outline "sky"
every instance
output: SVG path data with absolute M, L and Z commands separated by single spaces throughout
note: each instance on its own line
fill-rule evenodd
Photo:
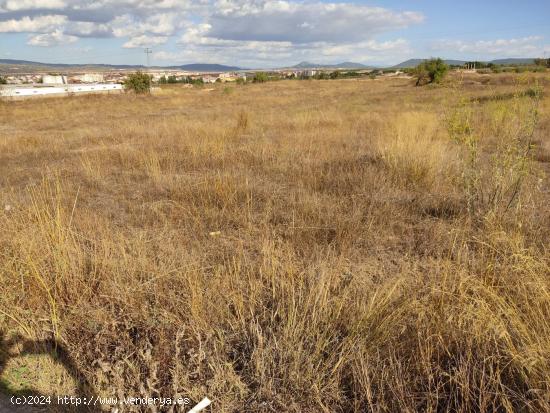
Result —
M 411 58 L 443 57 L 448 59 L 479 60 L 513 57 L 550 57 L 550 0 L 345 0 L 55 0 L 0 0 L 0 59 L 18 59 L 54 63 L 146 64 L 147 56 L 143 49 L 151 47 L 150 65 L 176 65 L 194 63 L 217 63 L 249 68 L 268 68 L 288 66 L 304 61 L 327 64 L 349 61 L 372 65 L 392 65 Z

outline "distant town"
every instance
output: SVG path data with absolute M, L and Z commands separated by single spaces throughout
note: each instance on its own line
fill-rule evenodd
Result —
M 75 84 L 96 84 L 100 83 L 115 84 L 124 84 L 129 74 L 136 70 L 119 70 L 107 72 L 57 72 L 53 71 L 45 73 L 14 73 L 3 76 L 6 85 L 52 85 Z M 258 72 L 254 71 L 224 72 L 199 72 L 156 70 L 143 70 L 150 75 L 154 83 L 164 84 L 171 83 L 201 83 L 205 84 L 214 83 L 237 82 L 253 79 Z M 266 72 L 271 76 L 290 79 L 295 78 L 306 78 L 318 76 L 324 74 L 328 76 L 336 70 L 321 69 L 295 69 L 289 70 L 279 69 Z M 372 69 L 337 71 L 343 75 L 350 73 L 354 75 L 365 75 L 375 71 Z M 400 70 L 392 70 L 388 73 L 401 74 Z
M 196 64 L 165 68 L 157 67 L 129 66 L 121 67 L 100 65 L 94 66 L 64 66 L 46 65 L 34 62 L 14 61 L 7 65 L 5 59 L 0 66 L 0 97 L 9 98 L 21 98 L 45 95 L 68 95 L 88 93 L 120 93 L 126 88 L 128 78 L 138 71 L 150 77 L 148 81 L 155 87 L 170 84 L 179 84 L 185 87 L 218 83 L 258 83 L 269 81 L 290 79 L 315 80 L 402 77 L 412 77 L 424 59 L 412 59 L 392 67 L 384 68 L 375 68 L 351 62 L 346 62 L 336 65 L 324 65 L 307 62 L 302 62 L 295 66 L 287 68 L 260 70 L 252 70 L 220 65 Z M 507 72 L 546 71 L 548 66 L 548 59 L 512 59 L 488 62 L 470 62 L 438 59 L 456 72 L 483 74 Z

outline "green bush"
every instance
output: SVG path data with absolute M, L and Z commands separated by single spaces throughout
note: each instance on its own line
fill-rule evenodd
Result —
M 269 79 L 267 73 L 263 72 L 257 72 L 255 74 L 253 82 L 256 83 L 263 83 L 268 81 Z
M 124 84 L 124 86 L 127 91 L 132 91 L 138 94 L 143 94 L 150 93 L 151 91 L 152 80 L 151 76 L 145 73 L 139 71 L 129 75 L 127 79 Z
M 537 66 L 542 66 L 550 67 L 550 58 L 546 59 L 539 58 L 534 60 L 534 64 Z
M 7 81 L 4 77 L 0 76 L 0 84 L 7 84 Z
M 417 79 L 416 86 L 424 85 L 430 83 L 440 83 L 448 71 L 449 69 L 448 65 L 440 58 L 433 58 L 423 62 L 416 67 L 415 72 Z

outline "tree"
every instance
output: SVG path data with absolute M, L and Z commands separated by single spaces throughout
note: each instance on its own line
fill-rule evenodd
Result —
M 421 63 L 416 67 L 415 72 L 417 79 L 416 85 L 419 86 L 424 85 L 430 83 L 440 83 L 448 71 L 449 69 L 448 65 L 440 58 L 432 58 Z
M 152 80 L 151 76 L 145 73 L 139 71 L 129 75 L 127 79 L 124 84 L 125 89 L 128 91 L 132 91 L 138 94 L 143 94 L 150 93 L 151 89 Z
M 330 79 L 330 75 L 326 72 L 322 71 L 315 76 L 316 79 L 321 80 L 326 80 Z
M 167 83 L 169 84 L 173 84 L 177 83 L 177 79 L 175 75 L 170 75 L 169 77 L 168 75 Z
M 5 84 L 3 85 L 7 84 L 7 81 L 4 77 L 0 76 L 0 84 Z
M 535 65 L 540 66 L 545 66 L 550 67 L 550 58 L 546 59 L 539 58 L 534 60 Z
M 255 74 L 253 82 L 256 83 L 263 83 L 268 81 L 268 75 L 264 72 L 257 72 Z
M 167 84 L 167 79 L 165 75 L 163 75 L 159 80 L 159 84 Z

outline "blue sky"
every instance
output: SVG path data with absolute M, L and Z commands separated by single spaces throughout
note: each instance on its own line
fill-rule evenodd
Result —
M 304 60 L 323 63 L 335 63 L 343 61 L 390 65 L 410 58 L 437 56 L 448 58 L 486 60 L 509 57 L 550 57 L 550 0 L 499 1 L 477 0 L 448 1 L 422 0 L 339 1 L 249 0 L 0 0 L 0 58 L 18 59 L 65 63 L 94 63 L 145 64 L 146 58 L 143 49 L 150 46 L 153 50 L 152 63 L 158 65 L 184 64 L 198 62 L 222 63 L 247 67 L 275 67 L 293 64 Z

